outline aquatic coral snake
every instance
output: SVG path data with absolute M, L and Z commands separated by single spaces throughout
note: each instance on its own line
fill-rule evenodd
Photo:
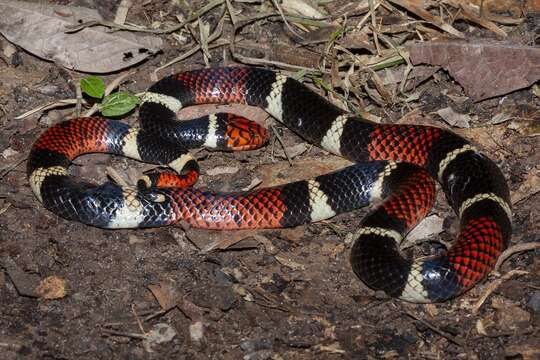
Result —
M 217 229 L 282 228 L 321 220 L 373 203 L 377 204 L 361 222 L 350 256 L 352 267 L 357 276 L 370 287 L 411 302 L 438 302 L 459 295 L 484 278 L 508 243 L 511 235 L 511 209 L 508 189 L 502 173 L 494 163 L 463 138 L 441 128 L 412 125 L 375 124 L 345 112 L 297 81 L 273 71 L 257 68 L 228 67 L 189 71 L 166 77 L 156 83 L 144 94 L 139 111 L 141 129 L 120 122 L 97 117 L 72 119 L 50 127 L 35 142 L 28 160 L 27 173 L 33 191 L 44 206 L 59 216 L 103 228 L 137 228 L 162 226 L 184 221 L 195 227 Z M 224 193 L 204 191 L 191 187 L 198 175 L 198 165 L 186 150 L 198 146 L 227 150 L 253 148 L 263 145 L 267 137 L 266 130 L 243 118 L 226 114 L 212 115 L 186 122 L 177 122 L 176 113 L 186 105 L 240 103 L 261 107 L 308 142 L 355 162 L 353 166 L 309 180 L 243 192 Z M 411 260 L 401 254 L 399 247 L 404 237 L 430 210 L 436 195 L 434 178 L 439 181 L 451 206 L 460 218 L 459 235 L 453 246 L 444 253 L 423 259 Z M 167 165 L 182 174 L 152 173 L 144 177 L 136 187 L 122 186 L 110 181 L 97 186 L 68 174 L 68 168 L 74 157 L 87 152 L 102 152 L 122 155 L 147 162 Z

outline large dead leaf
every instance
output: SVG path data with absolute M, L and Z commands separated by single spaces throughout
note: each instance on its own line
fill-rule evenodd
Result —
M 540 48 L 529 47 L 496 42 L 479 42 L 473 43 L 461 41 L 435 41 L 431 42 L 414 43 L 410 47 L 410 58 L 413 64 L 425 63 L 444 67 L 464 88 L 467 93 L 475 102 L 492 97 L 506 94 L 510 92 L 530 86 L 540 78 Z
M 161 39 L 151 36 L 142 36 L 124 32 L 106 32 L 104 27 L 89 27 L 74 33 L 65 33 L 67 26 L 94 20 L 101 20 L 100 15 L 95 10 L 79 7 L 49 5 L 41 3 L 30 3 L 18 1 L 2 0 L 0 4 L 0 32 L 10 41 L 32 53 L 42 58 L 53 61 L 67 68 L 86 72 L 105 73 L 119 70 L 137 63 L 158 50 L 162 44 Z

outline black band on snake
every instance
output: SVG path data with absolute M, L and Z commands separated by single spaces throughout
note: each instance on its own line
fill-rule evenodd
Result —
M 34 143 L 28 162 L 28 177 L 33 191 L 46 208 L 64 218 L 103 228 L 137 228 L 162 226 L 184 221 L 195 227 L 215 229 L 276 228 L 289 227 L 330 218 L 337 214 L 353 210 L 375 201 L 379 204 L 363 220 L 351 252 L 351 264 L 356 275 L 370 287 L 411 302 L 439 302 L 461 294 L 485 277 L 492 269 L 511 236 L 511 209 L 508 189 L 502 173 L 494 163 L 464 139 L 448 131 L 433 127 L 407 125 L 375 124 L 346 113 L 295 80 L 269 70 L 239 67 L 206 69 L 181 73 L 161 79 L 145 93 L 140 110 L 140 129 L 102 118 L 83 118 L 70 120 L 51 127 Z M 225 114 L 213 115 L 185 123 L 176 121 L 176 112 L 187 105 L 239 103 L 261 107 L 307 141 L 358 164 L 313 179 L 245 192 L 227 193 L 206 192 L 190 187 L 197 179 L 198 166 L 186 150 L 198 146 L 228 150 L 253 148 L 263 145 L 267 138 L 266 130 L 245 119 Z M 400 253 L 399 246 L 404 237 L 431 209 L 436 193 L 434 179 L 439 181 L 451 206 L 460 217 L 460 230 L 455 244 L 445 253 L 427 259 L 409 260 Z M 99 185 L 84 182 L 68 174 L 68 167 L 75 157 L 88 152 L 102 152 L 123 155 L 142 161 L 166 165 L 183 174 L 155 174 L 145 177 L 137 187 L 125 187 L 109 182 Z

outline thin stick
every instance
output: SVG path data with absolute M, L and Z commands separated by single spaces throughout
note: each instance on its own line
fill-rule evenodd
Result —
M 225 0 L 227 8 L 233 27 L 236 27 L 237 22 L 238 22 L 234 7 L 232 5 L 230 0 Z
M 253 22 L 264 19 L 271 20 L 275 19 L 280 20 L 284 20 L 279 13 L 262 13 L 250 17 L 239 20 L 234 28 L 239 29 Z M 317 21 L 306 17 L 298 16 L 286 15 L 285 18 L 291 22 L 296 23 L 303 25 L 313 26 L 318 27 L 325 27 L 329 25 L 322 21 Z
M 134 315 L 136 319 L 138 325 L 142 333 L 142 334 L 146 335 L 147 333 L 144 329 L 144 328 L 139 316 L 136 311 L 136 307 L 135 304 L 132 304 L 131 308 Z
M 165 34 L 175 32 L 183 28 L 183 27 L 196 20 L 207 12 L 224 3 L 224 0 L 214 0 L 193 13 L 188 19 L 178 25 L 165 29 L 151 29 L 129 25 L 120 25 L 113 22 L 105 21 L 90 21 L 74 26 L 67 26 L 66 33 L 72 33 L 77 32 L 87 27 L 98 26 L 105 26 L 117 31 L 122 31 L 141 32 L 157 34 Z
M 132 1 L 130 0 L 121 0 L 116 12 L 114 20 L 114 23 L 121 25 L 125 23 L 126 18 L 130 8 L 132 5 Z
M 288 68 L 298 70 L 305 70 L 315 72 L 330 73 L 330 71 L 325 69 L 323 70 L 302 66 L 285 63 L 284 62 L 261 59 L 244 56 L 237 53 L 233 52 L 233 57 L 239 61 L 246 64 L 257 65 L 273 65 L 282 68 Z
M 75 86 L 76 90 L 76 101 L 77 99 L 75 110 L 75 117 L 79 117 L 81 113 L 82 107 L 83 98 L 82 95 L 82 90 L 80 84 L 80 82 L 76 82 Z
M 281 137 L 276 129 L 273 125 L 270 125 L 270 127 L 275 135 L 282 148 L 287 159 L 291 167 L 293 165 L 292 161 L 286 149 L 283 141 Z
M 296 36 L 303 40 L 304 40 L 304 37 L 300 34 L 295 31 L 291 26 L 287 20 L 287 19 L 281 7 L 276 0 L 272 0 L 273 5 L 275 6 L 284 22 L 287 28 Z
M 110 335 L 119 336 L 137 339 L 145 340 L 147 337 L 143 334 L 130 333 L 113 330 L 107 329 L 102 329 L 102 331 Z
M 456 29 L 446 22 L 439 17 L 433 15 L 423 8 L 417 5 L 413 1 L 409 0 L 388 0 L 388 1 L 404 8 L 409 11 L 413 13 L 417 16 L 439 28 L 442 30 L 459 38 L 465 38 L 464 34 Z
M 501 277 L 495 280 L 491 283 L 489 285 L 484 292 L 481 297 L 480 297 L 472 308 L 472 312 L 475 314 L 479 311 L 480 308 L 487 299 L 491 293 L 492 293 L 505 281 L 509 279 L 514 276 L 523 275 L 530 273 L 523 270 L 512 270 L 507 273 Z
M 448 334 L 434 325 L 420 318 L 414 314 L 404 311 L 403 312 L 404 314 L 418 321 L 433 331 L 447 339 L 453 343 L 466 349 L 466 345 L 464 341 L 449 334 Z
M 526 243 L 518 244 L 511 247 L 507 249 L 500 255 L 494 268 L 494 271 L 498 271 L 503 262 L 505 261 L 511 256 L 516 253 L 521 252 L 532 250 L 540 248 L 540 242 L 528 242 Z
M 190 57 L 202 49 L 200 45 L 197 45 L 192 48 L 181 55 L 171 60 L 165 64 L 157 68 L 153 72 L 154 76 L 157 81 L 157 73 L 162 70 L 176 63 L 186 59 Z M 226 39 L 222 39 L 214 44 L 208 46 L 209 50 L 229 44 L 229 41 L 225 40 Z
M 369 3 L 371 19 L 372 31 L 372 33 L 377 53 L 380 57 L 381 53 L 380 44 L 379 44 L 377 27 L 375 11 L 375 5 L 373 1 L 374 0 L 369 0 L 368 3 Z
M 66 99 L 53 102 L 42 105 L 39 106 L 22 114 L 15 117 L 14 119 L 16 120 L 20 120 L 25 118 L 38 112 L 43 111 L 49 110 L 70 105 L 73 105 L 77 103 L 77 99 L 73 99 Z

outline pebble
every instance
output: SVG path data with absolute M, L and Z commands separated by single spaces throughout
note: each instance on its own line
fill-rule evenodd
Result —
M 272 341 L 268 339 L 255 339 L 251 340 L 246 340 L 240 343 L 240 347 L 243 351 L 251 353 L 261 350 L 266 349 L 270 349 L 272 346 Z
M 534 311 L 535 313 L 540 314 L 540 291 L 535 291 L 531 296 L 528 301 L 527 303 L 527 307 Z

